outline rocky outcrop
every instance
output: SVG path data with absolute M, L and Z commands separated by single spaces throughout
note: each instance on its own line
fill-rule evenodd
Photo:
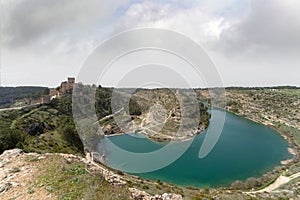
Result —
M 0 199 L 6 199 L 13 194 L 13 195 L 18 196 L 22 196 L 22 199 L 36 199 L 40 198 L 53 199 L 53 197 L 49 196 L 48 197 L 48 193 L 42 193 L 42 190 L 38 191 L 35 191 L 34 196 L 29 196 L 30 194 L 26 191 L 38 175 L 37 174 L 41 173 L 36 165 L 39 162 L 34 162 L 30 160 L 43 160 L 51 157 L 52 156 L 59 156 L 63 158 L 68 163 L 72 163 L 81 162 L 86 164 L 86 170 L 91 174 L 99 174 L 111 185 L 115 187 L 126 187 L 127 183 L 125 178 L 121 175 L 117 174 L 112 170 L 110 170 L 100 164 L 94 162 L 88 153 L 86 158 L 70 154 L 54 153 L 39 154 L 35 153 L 25 153 L 20 149 L 13 149 L 5 151 L 0 157 Z M 177 194 L 169 193 L 151 195 L 144 191 L 134 188 L 129 188 L 130 195 L 132 199 L 139 200 L 182 200 L 182 196 Z
M 54 153 L 56 154 L 50 153 L 43 154 L 31 153 L 26 153 L 25 155 L 21 149 L 14 149 L 10 150 L 4 151 L 2 155 L 0 155 L 0 193 L 4 193 L 13 187 L 18 187 L 22 182 L 15 180 L 19 180 L 18 178 L 34 173 L 34 166 L 25 166 L 19 167 L 19 164 L 17 160 L 23 158 L 27 156 L 35 156 L 38 160 L 42 159 L 46 159 L 47 157 L 54 156 L 60 156 L 64 158 L 68 163 L 73 163 L 78 161 L 86 164 L 87 166 L 86 170 L 91 173 L 97 172 L 101 174 L 105 180 L 113 186 L 122 186 L 126 185 L 126 181 L 120 176 L 101 166 L 96 164 L 92 160 L 88 159 L 78 156 L 70 154 Z
M 0 193 L 2 193 L 7 191 L 12 187 L 16 187 L 20 184 L 12 180 L 16 177 L 16 173 L 22 170 L 27 170 L 24 168 L 20 168 L 22 169 L 16 168 L 9 168 L 5 167 L 10 161 L 13 158 L 19 157 L 23 152 L 21 149 L 12 149 L 14 150 L 4 151 L 4 153 L 0 155 Z
M 183 199 L 181 195 L 172 193 L 165 193 L 161 195 L 155 194 L 157 195 L 152 196 L 146 192 L 144 191 L 139 190 L 135 188 L 129 188 L 130 194 L 131 192 L 131 197 L 136 200 L 181 200 Z
M 34 136 L 39 135 L 43 133 L 45 128 L 45 124 L 42 122 L 35 122 L 37 123 L 33 123 L 29 125 L 29 126 L 24 129 L 24 131 L 30 135 Z
M 102 175 L 107 182 L 114 186 L 121 186 L 126 185 L 126 181 L 120 176 L 107 169 L 96 163 L 96 162 L 101 163 L 100 160 L 102 160 L 101 156 L 98 153 L 94 152 L 90 153 L 92 154 L 88 154 L 87 153 L 86 158 L 90 163 L 91 165 L 89 168 L 90 171 L 96 171 Z

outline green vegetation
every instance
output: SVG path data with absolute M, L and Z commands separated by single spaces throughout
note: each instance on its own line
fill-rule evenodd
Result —
M 132 115 L 141 115 L 142 113 L 141 109 L 136 100 L 132 99 L 130 99 L 129 104 L 129 114 Z
M 57 199 L 65 200 L 78 199 L 78 200 L 85 199 L 93 200 L 100 199 L 111 200 L 109 199 L 115 200 L 116 199 L 125 200 L 129 199 L 129 195 L 126 187 L 118 188 L 114 188 L 109 185 L 100 174 L 91 174 L 87 172 L 83 163 L 74 160 L 72 163 L 67 162 L 63 158 L 59 156 L 55 156 L 43 161 L 42 167 L 43 174 L 40 176 L 38 178 L 35 185 L 30 188 L 29 192 L 34 192 L 34 188 L 39 188 L 43 187 L 50 193 L 54 193 L 57 197 Z
M 36 152 L 40 153 L 51 152 L 57 152 L 79 154 L 83 154 L 83 144 L 78 134 L 73 120 L 72 111 L 72 97 L 71 93 L 67 93 L 62 97 L 53 99 L 50 105 L 37 106 L 34 108 L 25 108 L 20 110 L 6 111 L 0 112 L 0 121 L 1 125 L 0 136 L 0 152 L 1 154 L 4 150 L 18 147 L 28 152 Z M 110 104 L 112 95 L 112 89 L 99 86 L 96 91 L 96 113 L 99 119 L 100 119 L 112 113 Z M 141 110 L 135 101 L 130 101 L 129 105 L 131 114 L 136 115 L 141 114 Z M 45 88 L 40 88 L 40 92 L 44 94 L 50 92 Z M 87 140 L 96 141 L 98 140 L 96 138 L 91 136 Z M 25 88 L 25 92 L 18 92 L 22 94 L 29 91 Z M 91 86 L 84 86 L 85 89 Z M 6 95 L 8 92 L 4 92 Z
M 83 145 L 76 131 L 74 123 L 71 115 L 71 111 L 66 110 L 71 107 L 70 95 L 63 98 L 56 99 L 49 105 L 38 106 L 35 108 L 27 108 L 19 110 L 8 111 L 0 112 L 0 122 L 1 126 L 0 135 L 1 140 L 0 143 L 0 154 L 5 150 L 13 148 L 20 148 L 27 152 L 36 152 L 40 153 L 53 152 L 57 152 L 79 154 L 83 154 Z
M 200 100 L 199 98 L 199 103 L 200 115 L 199 126 L 204 126 L 206 129 L 209 125 L 209 121 L 211 117 L 211 115 L 212 114 L 208 113 L 208 107 L 205 106 Z
M 0 154 L 5 150 L 10 149 L 21 146 L 23 141 L 24 141 L 24 135 L 21 131 L 17 130 L 3 129 L 1 127 L 0 134 Z
M 49 88 L 43 87 L 27 87 L 23 86 L 25 87 L 0 87 L 0 108 L 6 108 L 11 106 L 15 103 L 16 103 L 15 107 L 16 106 L 20 106 L 19 102 L 17 103 L 16 102 L 17 101 L 21 101 L 27 99 L 37 99 L 48 92 L 49 94 Z M 26 104 L 28 103 L 27 101 Z
M 24 86 L 20 87 L 0 87 L 0 98 L 11 98 L 15 99 L 30 98 L 36 98 L 40 96 L 45 93 L 45 91 L 49 88 L 43 87 Z
M 238 102 L 233 100 L 229 100 L 228 102 L 227 100 L 227 107 L 230 109 L 228 110 L 235 113 L 239 113 L 239 110 L 242 109 L 241 104 Z
M 296 144 L 300 147 L 300 130 L 290 126 L 284 125 L 286 124 L 275 123 L 276 128 L 278 128 L 281 132 L 286 134 L 294 140 Z
M 111 88 L 107 88 L 99 86 L 96 90 L 95 101 L 96 99 L 96 110 L 98 119 L 100 119 L 108 115 L 112 114 L 112 110 L 111 105 L 113 89 Z M 132 115 L 141 115 L 142 113 L 141 107 L 139 106 L 138 102 L 134 99 L 130 99 L 128 107 L 129 109 L 129 114 Z M 123 95 L 127 95 L 126 94 L 124 89 L 124 94 L 116 92 L 115 91 L 114 98 L 118 99 L 115 101 L 119 101 L 121 106 L 122 105 L 124 104 L 120 103 L 122 102 Z M 117 106 L 119 105 L 115 105 L 113 106 Z
M 270 88 L 248 89 L 226 89 L 227 108 L 228 110 L 247 117 L 263 124 L 267 124 L 272 125 L 280 124 L 295 128 L 300 130 L 300 116 L 298 111 L 299 109 L 300 103 L 299 99 L 300 95 L 300 89 L 296 88 L 282 87 L 282 89 L 277 89 L 279 88 Z
M 69 116 L 64 116 L 59 124 L 59 126 L 57 130 L 60 135 L 62 140 L 67 142 L 68 145 L 73 146 L 77 148 L 79 152 L 82 152 L 83 148 L 83 145 L 79 136 L 77 133 L 75 125 L 72 118 Z
M 151 133 L 151 138 L 157 141 L 164 141 L 170 137 L 178 137 L 178 135 L 174 136 L 178 131 L 182 120 L 184 120 L 183 127 L 185 130 L 189 130 L 190 127 L 194 127 L 197 122 L 198 126 L 198 130 L 191 133 L 194 135 L 200 133 L 208 127 L 209 123 L 210 115 L 207 108 L 198 97 L 195 103 L 199 105 L 199 110 L 197 110 L 193 103 L 194 101 L 193 96 L 195 91 L 191 90 L 183 89 L 167 89 L 161 88 L 159 89 L 140 89 L 135 92 L 132 96 L 131 100 L 136 102 L 136 103 L 140 108 L 142 116 L 133 120 L 140 123 L 147 117 L 152 119 L 150 125 L 145 125 L 146 128 L 141 127 L 142 132 L 148 135 Z M 157 134 L 152 135 L 153 131 Z M 163 124 L 163 127 L 162 127 L 158 124 Z M 151 117 L 147 116 L 149 113 Z M 190 131 L 186 131 L 185 133 Z
M 108 115 L 112 114 L 111 106 L 110 102 L 111 103 L 112 94 L 113 90 L 110 88 L 106 88 L 99 86 L 96 91 L 95 100 L 96 98 L 96 103 L 97 117 L 100 119 Z
M 51 104 L 16 110 L 0 112 L 0 153 L 7 149 L 20 148 L 26 152 L 83 154 L 83 143 L 76 130 L 72 115 L 72 103 L 71 92 L 60 98 L 53 99 Z M 274 127 L 292 138 L 298 146 L 300 145 L 299 116 L 299 100 L 300 92 L 298 88 L 283 87 L 281 88 L 231 88 L 227 91 L 227 109 L 254 120 Z M 57 195 L 59 199 L 128 199 L 129 194 L 126 187 L 122 188 L 113 188 L 106 182 L 100 174 L 91 174 L 85 171 L 85 165 L 79 162 L 69 162 L 61 158 L 55 157 L 44 161 L 34 158 L 30 162 L 44 162 L 41 168 L 43 172 L 38 181 L 27 189 L 27 194 L 34 194 L 40 187 L 44 187 L 48 192 Z M 250 178 L 244 181 L 237 181 L 232 184 L 230 194 L 218 189 L 205 189 L 182 188 L 159 181 L 154 183 L 147 180 L 129 177 L 128 186 L 144 190 L 151 194 L 167 192 L 173 192 L 192 199 L 254 199 L 238 191 L 261 187 L 272 183 L 284 170 L 288 176 L 300 171 L 299 160 L 294 160 L 291 166 L 282 166 L 277 168 L 261 177 Z M 148 90 L 141 89 L 135 93 L 129 103 L 129 112 L 135 119 L 141 123 L 143 115 L 157 102 L 161 103 L 168 112 L 169 119 L 165 124 L 164 129 L 168 131 L 176 130 L 176 123 L 180 120 L 178 102 L 170 92 L 162 89 Z M 95 106 L 98 119 L 102 119 L 101 126 L 112 125 L 117 130 L 113 117 L 104 118 L 112 113 L 111 106 L 112 88 L 104 88 L 100 86 L 96 88 L 96 96 Z M 13 89 L 9 90 L 0 88 L 0 97 L 27 98 L 35 98 L 50 91 L 44 88 L 34 88 L 25 92 L 19 92 Z M 199 125 L 207 128 L 210 116 L 205 105 L 199 102 L 201 115 Z M 298 188 L 296 181 L 283 186 L 283 188 L 291 189 Z M 88 104 L 90 99 L 87 95 L 82 105 Z M 87 140 L 97 142 L 97 137 L 91 136 Z M 269 194 L 258 194 L 258 198 L 263 197 L 270 197 Z M 97 86 L 84 86 L 83 93 L 88 88 Z M 19 168 L 15 168 L 12 172 L 18 172 Z M 198 100 L 209 102 L 206 98 Z M 273 194 L 281 197 L 285 196 L 280 194 Z M 120 101 L 124 94 L 120 94 Z M 96 127 L 88 127 L 92 130 Z M 300 193 L 297 189 L 296 194 Z

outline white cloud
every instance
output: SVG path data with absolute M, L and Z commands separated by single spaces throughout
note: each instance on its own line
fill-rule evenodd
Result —
M 169 29 L 183 33 L 204 46 L 219 68 L 226 83 L 239 85 L 264 84 L 285 84 L 287 79 L 292 84 L 300 85 L 299 79 L 294 74 L 300 74 L 300 61 L 298 55 L 300 51 L 300 0 L 267 0 L 263 1 L 257 0 L 189 0 L 185 1 L 175 0 L 132 1 L 128 0 L 90 0 L 86 1 L 76 0 L 1 0 L 2 27 L 1 31 L 2 41 L 1 49 L 2 53 L 1 63 L 2 67 L 2 79 L 5 84 L 39 83 L 44 81 L 38 76 L 30 79 L 22 80 L 24 76 L 29 77 L 32 72 L 36 74 L 43 74 L 46 68 L 53 69 L 52 77 L 57 77 L 56 71 L 60 71 L 60 76 L 51 82 L 53 86 L 63 77 L 70 75 L 75 75 L 80 66 L 90 51 L 111 34 L 138 27 L 153 27 Z M 254 80 L 262 74 L 270 74 L 270 70 L 276 73 L 260 81 Z
M 240 20 L 230 24 L 227 28 L 223 29 L 220 35 L 220 40 L 216 40 L 210 47 L 211 54 L 222 72 L 223 78 L 226 80 L 227 84 L 234 85 L 242 84 L 247 85 L 300 85 L 299 79 L 300 69 L 300 59 L 299 55 L 300 49 L 300 1 L 294 0 L 283 1 L 277 0 L 264 0 L 266 1 L 252 0 L 249 12 Z
M 42 0 L 37 1 L 33 0 L 14 0 L 9 3 L 2 3 L 2 21 L 3 27 L 2 31 L 4 44 L 7 44 L 11 46 L 21 46 L 30 43 L 39 42 L 48 37 L 55 37 L 57 38 L 66 36 L 73 37 L 97 30 L 100 26 L 106 23 L 110 20 L 117 10 L 120 7 L 127 4 L 128 0 L 120 0 L 112 2 L 100 0 L 90 0 L 86 1 L 76 0 L 50 0 L 52 1 Z
M 186 35 L 201 43 L 204 43 L 218 39 L 222 30 L 228 26 L 228 22 L 221 16 L 213 16 L 212 13 L 206 10 L 201 7 L 187 7 L 189 8 L 180 7 L 176 4 L 162 3 L 155 3 L 151 1 L 146 1 L 141 3 L 131 5 L 120 21 L 116 28 L 116 32 L 133 28 L 141 27 L 145 27 L 162 28 L 177 31 Z
M 37 1 L 33 0 L 6 0 L 1 2 L 1 44 L 1 68 L 2 84 L 8 85 L 29 84 L 38 85 L 38 82 L 45 82 L 45 80 L 40 78 L 44 76 L 46 72 L 53 77 L 47 81 L 47 84 L 54 86 L 63 78 L 69 75 L 76 75 L 81 64 L 90 52 L 110 31 L 111 27 L 106 25 L 118 14 L 119 9 L 128 4 L 128 0 L 116 0 L 112 2 L 103 0 L 89 0 L 85 1 L 77 0 L 41 0 Z
M 300 1 L 294 0 L 281 1 L 277 0 L 267 0 L 263 1 L 253 0 L 251 9 L 252 8 L 248 16 L 224 30 L 221 35 L 221 41 L 217 41 L 216 47 L 222 49 L 230 54 L 234 54 L 243 52 L 247 52 L 255 56 L 258 52 L 265 53 L 281 55 L 295 52 L 295 50 L 300 50 Z

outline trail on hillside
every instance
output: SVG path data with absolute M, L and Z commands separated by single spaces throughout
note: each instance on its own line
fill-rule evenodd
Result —
M 267 192 L 271 192 L 277 189 L 283 185 L 286 184 L 296 178 L 300 177 L 300 172 L 296 173 L 288 177 L 281 175 L 275 180 L 276 181 L 266 187 L 260 190 L 248 192 L 245 193 L 251 194 Z

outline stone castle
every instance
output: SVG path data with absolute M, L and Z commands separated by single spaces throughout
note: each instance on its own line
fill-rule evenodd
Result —
M 71 77 L 68 77 L 68 80 L 64 82 L 61 83 L 60 90 L 61 93 L 64 94 L 73 89 L 73 87 L 75 83 L 75 78 Z
M 49 104 L 53 98 L 56 98 L 64 95 L 72 90 L 75 84 L 75 78 L 73 77 L 68 77 L 67 81 L 62 82 L 60 86 L 56 88 L 50 89 L 49 94 L 47 95 L 42 95 L 41 98 L 40 98 L 36 100 L 31 100 L 30 103 L 31 105 L 38 104 Z

